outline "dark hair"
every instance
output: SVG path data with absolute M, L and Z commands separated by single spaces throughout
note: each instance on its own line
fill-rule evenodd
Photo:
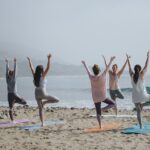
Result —
M 113 64 L 112 69 L 114 67 L 118 68 L 118 65 L 117 64 Z
M 94 75 L 98 75 L 100 71 L 99 66 L 97 64 L 93 64 L 95 65 L 92 67 L 93 73 L 94 71 Z
M 133 79 L 135 83 L 136 84 L 138 80 L 140 71 L 141 71 L 141 66 L 139 65 L 135 65 L 134 70 L 135 74 L 134 72 Z
M 43 66 L 42 65 L 38 65 L 36 68 L 36 70 L 34 76 L 34 85 L 37 87 L 39 87 L 40 81 L 40 79 L 44 70 Z
M 9 77 L 13 76 L 14 72 L 13 70 L 9 70 L 8 74 L 9 76 Z

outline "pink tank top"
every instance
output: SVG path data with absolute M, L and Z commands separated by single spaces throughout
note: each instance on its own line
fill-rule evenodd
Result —
M 97 76 L 89 75 L 90 80 L 91 82 L 91 86 L 92 96 L 94 103 L 101 102 L 105 100 L 106 98 L 106 73 L 104 73 L 102 74 Z

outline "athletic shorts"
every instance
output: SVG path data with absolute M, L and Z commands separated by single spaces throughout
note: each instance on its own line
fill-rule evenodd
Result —
M 115 90 L 110 90 L 110 95 L 112 100 L 113 98 L 113 100 L 117 98 L 122 99 L 124 99 L 124 97 L 122 93 L 119 89 Z

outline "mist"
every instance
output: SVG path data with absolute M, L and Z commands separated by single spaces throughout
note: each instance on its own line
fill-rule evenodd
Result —
M 138 63 L 144 66 L 147 51 L 150 47 L 149 41 L 150 29 L 149 31 L 150 21 L 150 2 L 147 0 L 139 1 L 141 0 L 125 0 L 127 1 L 119 0 L 77 0 L 5 0 L 0 0 L 0 21 L 1 19 L 0 28 L 0 58 L 4 60 L 4 57 L 17 57 L 24 60 L 29 56 L 34 59 L 46 59 L 46 55 L 50 52 L 54 61 L 61 63 L 80 65 L 82 59 L 86 60 L 88 64 L 98 63 L 103 66 L 103 61 L 101 57 L 102 54 L 106 56 L 107 60 L 109 60 L 110 56 L 115 55 L 117 64 L 122 65 L 126 59 L 125 54 L 128 53 L 131 55 L 133 64 Z

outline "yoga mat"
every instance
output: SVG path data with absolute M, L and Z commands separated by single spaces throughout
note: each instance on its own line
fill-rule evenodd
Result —
M 145 134 L 150 133 L 150 122 L 145 122 L 147 123 L 143 123 L 143 127 L 144 128 L 140 129 L 139 125 L 136 125 L 132 127 L 124 129 L 122 132 L 122 133 L 127 134 Z
M 27 126 L 22 126 L 18 128 L 20 129 L 27 130 L 31 131 L 41 129 L 39 128 L 43 128 L 41 125 L 41 123 L 38 123 L 33 125 Z M 49 120 L 44 122 L 44 127 L 47 126 L 60 125 L 64 124 L 64 121 L 60 120 Z
M 21 119 L 19 120 L 15 120 L 14 122 L 8 121 L 4 122 L 0 122 L 0 128 L 4 128 L 13 127 L 17 125 L 18 124 L 20 124 L 30 122 L 30 120 L 28 119 Z
M 138 116 L 134 115 L 102 115 L 102 117 L 106 118 L 104 117 L 108 118 L 106 117 L 111 117 L 124 118 L 136 118 Z M 96 115 L 90 115 L 90 117 L 96 117 Z
M 84 129 L 84 132 L 87 133 L 95 133 L 109 131 L 116 129 L 120 129 L 119 128 L 121 125 L 121 123 L 115 122 L 110 122 L 112 123 L 109 122 L 107 123 L 102 123 L 102 127 L 101 128 L 97 127 L 89 128 Z

